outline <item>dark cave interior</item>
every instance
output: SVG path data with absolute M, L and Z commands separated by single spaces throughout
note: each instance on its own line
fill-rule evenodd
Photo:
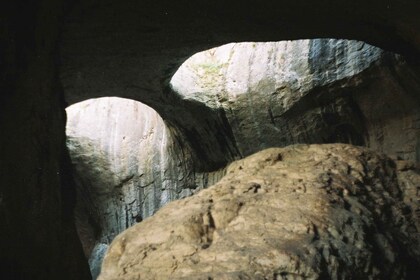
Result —
M 329 104 L 350 108 L 349 113 L 337 122 L 337 115 L 326 110 L 323 115 L 325 123 L 331 123 L 328 132 L 315 139 L 302 137 L 301 143 L 324 143 L 347 142 L 358 145 L 370 143 L 370 147 L 381 151 L 381 140 L 386 136 L 369 133 L 376 128 L 363 126 L 366 116 L 375 124 L 390 123 L 388 133 L 398 143 L 414 143 L 410 154 L 395 149 L 395 158 L 414 160 L 418 165 L 420 158 L 420 126 L 405 138 L 400 129 L 408 120 L 419 123 L 420 89 L 420 3 L 416 0 L 370 0 L 338 1 L 326 0 L 313 3 L 305 0 L 285 1 L 219 1 L 157 0 L 153 1 L 69 0 L 15 0 L 2 4 L 0 10 L 0 200 L 0 279 L 92 279 L 74 223 L 74 209 L 76 205 L 76 186 L 73 169 L 66 144 L 66 107 L 88 99 L 102 97 L 120 97 L 142 102 L 156 110 L 163 119 L 176 143 L 189 158 L 188 162 L 198 173 L 213 172 L 236 159 L 255 152 L 250 148 L 241 148 L 228 124 L 228 117 L 223 110 L 212 109 L 198 102 L 180 98 L 169 85 L 171 78 L 186 59 L 197 52 L 232 42 L 259 42 L 319 38 L 334 38 L 359 40 L 398 54 L 399 58 L 385 54 L 384 63 L 373 67 L 372 81 L 363 89 L 366 94 L 360 94 L 360 88 L 336 83 L 330 92 L 313 90 L 314 94 L 301 99 L 298 104 L 283 116 L 292 122 L 304 112 L 309 112 L 319 104 Z

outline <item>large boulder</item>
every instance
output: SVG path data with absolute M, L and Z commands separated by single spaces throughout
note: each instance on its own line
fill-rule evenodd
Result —
M 408 279 L 417 275 L 420 262 L 419 233 L 413 218 L 412 209 L 404 203 L 404 196 L 399 183 L 395 162 L 365 149 L 343 144 L 324 145 L 302 145 L 268 149 L 233 163 L 228 167 L 226 176 L 217 184 L 191 197 L 169 203 L 153 216 L 121 233 L 113 242 L 107 253 L 99 280 L 115 279 Z

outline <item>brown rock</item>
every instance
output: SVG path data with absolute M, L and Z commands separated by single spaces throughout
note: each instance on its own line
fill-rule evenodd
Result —
M 170 203 L 151 217 L 120 234 L 113 242 L 105 258 L 100 279 L 341 279 L 400 279 L 409 277 L 410 265 L 418 265 L 420 259 L 413 257 L 419 248 L 418 231 L 409 226 L 413 221 L 411 212 L 405 210 L 396 174 L 395 163 L 388 158 L 374 154 L 365 149 L 346 145 L 298 145 L 281 149 L 277 148 L 268 149 L 231 164 L 225 177 L 217 184 L 191 197 Z

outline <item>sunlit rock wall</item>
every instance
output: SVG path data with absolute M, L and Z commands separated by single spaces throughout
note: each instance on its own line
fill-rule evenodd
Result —
M 83 242 L 86 256 L 91 256 L 91 267 L 95 269 L 100 263 L 99 259 L 104 252 L 104 247 L 121 231 L 149 216 L 167 202 L 189 195 L 196 190 L 213 183 L 224 171 L 207 174 L 197 174 L 193 172 L 194 166 L 182 144 L 153 109 L 136 101 L 118 98 L 99 98 L 79 103 L 67 108 L 67 144 L 72 159 L 78 191 L 77 221 L 79 233 Z
M 237 146 L 242 155 L 247 155 L 266 147 L 283 146 L 295 143 L 328 143 L 341 142 L 369 146 L 376 150 L 390 154 L 391 156 L 418 161 L 420 157 L 419 109 L 418 82 L 411 70 L 399 57 L 362 42 L 342 40 L 322 39 L 262 43 L 234 43 L 196 54 L 185 62 L 171 80 L 171 86 L 174 92 L 184 99 L 200 102 L 214 109 L 222 109 L 230 123 Z

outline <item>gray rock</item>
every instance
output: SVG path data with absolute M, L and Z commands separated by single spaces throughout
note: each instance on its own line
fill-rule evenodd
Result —
M 405 87 L 396 85 L 408 68 L 397 57 L 362 42 L 341 40 L 319 39 L 264 43 L 243 43 L 231 44 L 196 54 L 185 62 L 171 80 L 173 104 L 169 106 L 164 115 L 166 123 L 151 108 L 131 100 L 115 99 L 90 100 L 68 108 L 67 143 L 75 166 L 79 200 L 76 212 L 79 234 L 82 238 L 87 257 L 97 242 L 108 243 L 121 231 L 149 216 L 166 203 L 189 195 L 217 181 L 223 174 L 223 170 L 211 172 L 236 158 L 256 152 L 268 147 L 284 146 L 296 143 L 342 142 L 368 146 L 392 156 L 412 160 L 416 159 L 419 128 L 397 126 L 388 116 L 404 117 L 414 124 L 416 119 L 416 102 L 412 102 Z M 398 105 L 389 109 L 374 104 L 385 99 Z M 407 78 L 403 85 L 416 84 Z M 386 95 L 381 100 L 379 94 Z M 404 137 L 409 132 L 411 137 Z
M 95 243 L 108 244 L 122 231 L 156 212 L 160 207 L 173 200 L 188 196 L 200 189 L 214 183 L 224 174 L 223 170 L 206 173 L 194 172 L 194 166 L 187 152 L 171 134 L 161 118 L 152 108 L 135 101 L 118 98 L 104 98 L 85 101 L 67 108 L 68 119 L 67 126 L 67 144 L 74 168 L 78 197 L 76 211 L 76 221 L 79 235 L 83 243 L 86 256 L 95 259 L 90 263 L 92 271 L 98 271 L 101 263 L 95 255 Z
M 109 246 L 108 244 L 100 243 L 98 243 L 93 249 L 92 253 L 89 259 L 89 265 L 91 269 L 92 280 L 93 279 L 97 279 L 100 273 L 101 265 L 104 257 Z
M 76 211 L 79 234 L 82 238 L 87 257 L 97 242 L 108 243 L 120 232 L 156 212 L 160 207 L 173 200 L 187 196 L 217 181 L 223 174 L 223 170 L 212 172 L 225 163 L 269 147 L 285 146 L 296 143 L 342 142 L 368 146 L 397 158 L 418 160 L 420 127 L 416 127 L 418 116 L 416 99 L 408 92 L 408 87 L 416 86 L 416 81 L 411 80 L 408 66 L 397 57 L 362 42 L 342 40 L 318 39 L 265 43 L 234 43 L 196 54 L 186 61 L 172 78 L 170 96 L 175 101 L 164 110 L 165 123 L 151 108 L 131 100 L 115 99 L 90 100 L 68 108 L 67 143 L 75 166 L 79 197 Z M 406 120 L 406 126 L 399 126 L 401 118 Z
M 212 108 L 222 107 L 228 110 L 245 107 L 249 108 L 253 101 L 258 106 L 261 98 L 266 99 L 273 94 L 278 94 L 277 103 L 282 104 L 281 108 L 283 112 L 287 110 L 301 98 L 317 87 L 324 86 L 343 79 L 352 77 L 360 73 L 379 60 L 383 54 L 382 50 L 362 42 L 354 41 L 326 39 L 316 39 L 312 40 L 304 40 L 258 43 L 233 43 L 198 53 L 189 58 L 178 70 L 172 78 L 170 83 L 173 90 L 183 98 L 200 102 Z
M 331 143 L 338 142 L 369 146 L 375 150 L 386 153 L 393 157 L 416 161 L 420 161 L 420 130 L 418 124 L 419 115 L 418 108 L 420 101 L 413 92 L 419 93 L 419 83 L 409 66 L 399 57 L 362 42 L 355 41 L 324 39 L 305 40 L 261 43 L 234 43 L 196 54 L 186 61 L 172 77 L 171 86 L 174 92 L 182 99 L 202 103 L 214 110 L 222 110 L 232 130 L 233 140 L 241 156 L 245 156 L 268 147 L 288 145 L 298 143 Z M 405 125 L 400 125 L 400 119 L 405 119 Z
M 200 102 L 213 109 L 220 108 L 224 111 L 232 129 L 235 141 L 241 155 L 247 155 L 268 147 L 289 145 L 295 143 L 314 143 L 327 142 L 335 132 L 334 124 L 328 122 L 326 115 L 338 124 L 347 124 L 351 127 L 356 126 L 353 138 L 362 138 L 361 115 L 350 107 L 349 100 L 337 100 L 341 88 L 354 86 L 361 81 L 368 83 L 369 77 L 353 78 L 380 59 L 383 54 L 381 50 L 361 42 L 341 40 L 318 39 L 264 43 L 239 43 L 231 44 L 196 54 L 186 61 L 175 74 L 171 81 L 171 87 L 181 98 Z M 314 108 L 299 108 L 302 102 L 318 95 L 315 90 L 320 88 L 329 91 L 334 91 L 334 100 L 319 105 Z M 344 81 L 337 90 L 333 85 L 339 81 Z M 297 109 L 299 116 L 286 116 Z M 354 139 L 355 144 L 362 144 L 362 140 Z

